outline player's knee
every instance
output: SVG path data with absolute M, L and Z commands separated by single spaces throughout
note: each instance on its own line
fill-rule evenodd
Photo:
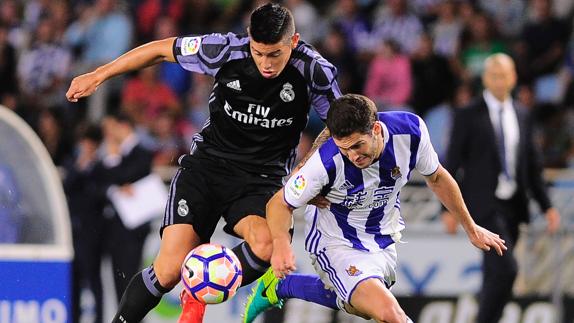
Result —
M 156 262 L 154 265 L 154 270 L 158 280 L 161 286 L 165 287 L 166 289 L 170 289 L 174 287 L 179 283 L 180 279 L 180 272 L 181 264 L 171 263 L 169 264 Z

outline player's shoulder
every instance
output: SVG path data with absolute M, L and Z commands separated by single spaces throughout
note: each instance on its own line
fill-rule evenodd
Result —
M 238 34 L 230 32 L 228 33 L 214 33 L 197 36 L 188 36 L 180 37 L 179 43 L 183 55 L 185 51 L 190 51 L 193 53 L 200 53 L 202 57 L 215 60 L 233 51 L 238 52 L 242 52 L 249 53 L 249 37 L 245 34 Z
M 337 70 L 335 66 L 321 55 L 314 47 L 304 41 L 300 41 L 295 49 L 294 49 L 289 63 L 297 68 L 297 69 L 312 87 L 316 89 L 325 89 L 330 87 L 337 75 Z
M 340 153 L 339 149 L 332 138 L 330 138 L 322 144 L 313 155 L 314 161 L 318 164 L 322 164 L 324 168 L 334 167 L 334 160 Z
M 389 111 L 387 112 L 379 112 L 378 115 L 379 121 L 383 122 L 391 135 L 400 134 L 420 134 L 420 128 L 425 122 L 417 115 L 413 113 L 405 111 Z

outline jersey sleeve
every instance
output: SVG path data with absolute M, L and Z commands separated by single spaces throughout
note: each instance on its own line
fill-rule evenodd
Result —
M 291 176 L 284 187 L 284 199 L 291 207 L 296 208 L 306 205 L 309 201 L 319 194 L 324 186 L 328 184 L 328 175 L 323 165 L 319 154 L 317 150 L 300 170 Z
M 213 34 L 194 36 L 185 36 L 176 38 L 173 47 L 173 53 L 177 63 L 185 69 L 189 71 L 215 76 L 223 64 L 231 60 L 247 57 L 247 51 L 242 49 L 248 44 L 248 37 L 241 37 L 233 33 L 223 34 L 215 33 Z
M 324 121 L 326 120 L 328 111 L 330 106 L 330 102 L 341 96 L 342 94 L 336 79 L 337 77 L 337 69 L 332 64 L 322 57 L 319 56 L 315 63 L 311 68 L 313 72 L 311 79 L 310 89 L 311 95 L 311 104 L 318 114 L 320 118 Z
M 439 161 L 438 156 L 434 149 L 430 140 L 430 136 L 427 127 L 422 118 L 418 117 L 419 121 L 420 135 L 421 136 L 417 154 L 416 169 L 423 175 L 427 176 L 432 174 L 438 169 L 439 165 Z

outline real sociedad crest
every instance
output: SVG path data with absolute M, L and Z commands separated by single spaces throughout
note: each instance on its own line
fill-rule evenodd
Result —
M 395 180 L 396 180 L 402 176 L 401 172 L 400 171 L 400 167 L 396 166 L 391 170 L 391 178 Z
M 293 90 L 293 86 L 289 83 L 285 83 L 283 86 L 283 88 L 280 93 L 280 98 L 285 102 L 290 102 L 294 100 L 295 96 L 295 94 Z

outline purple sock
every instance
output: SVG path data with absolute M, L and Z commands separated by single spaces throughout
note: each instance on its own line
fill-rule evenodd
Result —
M 322 305 L 334 309 L 339 309 L 336 302 L 337 296 L 334 291 L 326 289 L 323 283 L 317 275 L 291 274 L 279 282 L 277 288 L 277 296 L 282 299 L 287 298 L 294 298 L 303 300 Z

